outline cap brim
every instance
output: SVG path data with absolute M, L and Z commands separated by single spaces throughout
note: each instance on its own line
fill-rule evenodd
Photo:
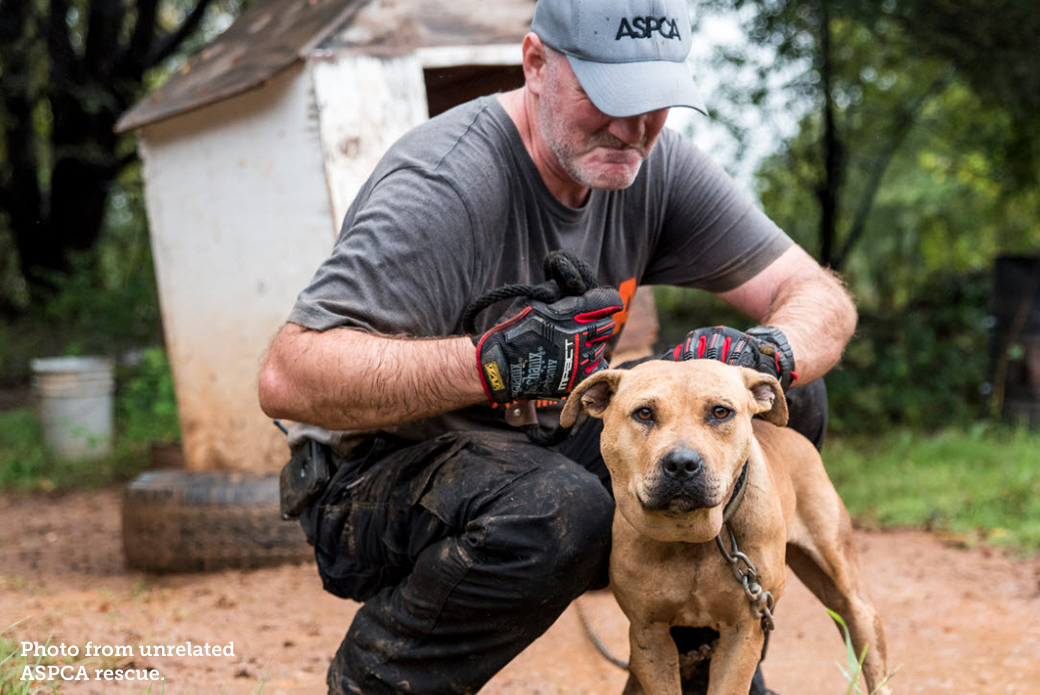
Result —
M 684 63 L 662 60 L 639 62 L 607 63 L 588 61 L 568 55 L 568 60 L 583 89 L 597 108 L 605 114 L 615 117 L 626 117 L 670 107 L 689 107 L 707 115 L 707 110 L 696 88 L 692 76 Z

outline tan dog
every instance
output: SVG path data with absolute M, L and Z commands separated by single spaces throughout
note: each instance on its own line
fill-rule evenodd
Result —
M 705 359 L 684 362 L 650 361 L 627 371 L 613 370 L 597 373 L 576 387 L 560 416 L 565 427 L 573 424 L 582 410 L 605 421 L 600 449 L 611 474 L 616 504 L 610 570 L 612 589 L 630 624 L 630 676 L 625 694 L 681 695 L 678 653 L 669 629 L 673 626 L 709 627 L 720 633 L 709 667 L 709 695 L 741 695 L 748 693 L 764 643 L 764 626 L 714 540 L 723 530 L 723 512 L 747 466 L 743 498 L 729 522 L 742 551 L 757 569 L 760 585 L 778 601 L 785 587 L 785 560 L 813 593 L 847 622 L 857 653 L 868 647 L 863 669 L 870 692 L 882 685 L 886 672 L 885 642 L 881 622 L 865 594 L 859 572 L 849 516 L 826 474 L 815 446 L 795 431 L 786 428 L 787 405 L 777 380 L 762 373 Z

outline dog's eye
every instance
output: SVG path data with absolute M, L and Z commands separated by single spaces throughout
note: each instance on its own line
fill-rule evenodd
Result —
M 720 406 L 714 406 L 711 411 L 712 416 L 717 420 L 724 420 L 729 417 L 732 411 L 726 407 Z
M 642 407 L 634 411 L 633 417 L 639 421 L 644 422 L 653 422 L 653 411 L 647 407 Z

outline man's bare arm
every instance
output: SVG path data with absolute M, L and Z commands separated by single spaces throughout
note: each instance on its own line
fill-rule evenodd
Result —
M 855 331 L 857 316 L 853 301 L 836 275 L 824 269 L 800 247 L 792 246 L 760 273 L 739 287 L 720 294 L 723 299 L 746 313 L 761 324 L 775 326 L 785 334 L 793 352 L 799 383 L 806 383 L 821 377 L 837 364 L 845 346 Z
M 331 429 L 365 429 L 391 425 L 444 412 L 486 401 L 478 373 L 475 347 L 469 338 L 408 339 L 374 335 L 346 328 L 316 332 L 291 323 L 285 325 L 275 337 L 261 370 L 259 381 L 260 406 L 268 416 L 312 424 Z

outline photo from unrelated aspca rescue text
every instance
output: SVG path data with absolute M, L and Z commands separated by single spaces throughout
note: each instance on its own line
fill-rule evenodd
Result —
M 163 659 L 169 657 L 187 657 L 199 659 L 222 659 L 236 656 L 234 641 L 225 644 L 197 643 L 190 641 L 177 644 L 112 644 L 89 641 L 82 645 L 32 641 L 21 641 L 17 652 L 24 660 L 20 681 L 27 684 L 44 685 L 61 681 L 129 682 L 134 681 L 145 683 L 161 682 L 165 680 L 162 667 Z M 160 687 L 153 692 L 163 692 Z

